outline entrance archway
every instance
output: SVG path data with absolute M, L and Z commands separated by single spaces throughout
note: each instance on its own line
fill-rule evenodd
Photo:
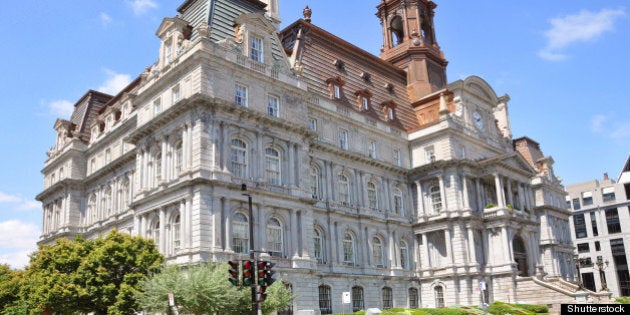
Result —
M 522 238 L 518 235 L 513 238 L 512 246 L 514 257 L 514 261 L 516 262 L 518 271 L 520 276 L 529 276 L 527 256 L 527 252 L 525 244 Z

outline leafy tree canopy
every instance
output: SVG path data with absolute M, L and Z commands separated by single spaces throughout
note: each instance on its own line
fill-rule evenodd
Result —
M 72 241 L 64 238 L 58 239 L 54 245 L 41 247 L 31 255 L 31 260 L 24 273 L 18 299 L 11 307 L 27 310 L 31 314 L 51 313 L 60 314 L 73 314 L 78 312 L 100 314 L 132 314 L 139 308 L 134 298 L 135 293 L 140 287 L 140 282 L 149 275 L 160 270 L 163 258 L 155 247 L 152 241 L 124 234 L 114 230 L 105 237 L 93 240 L 86 240 L 79 236 Z
M 140 305 L 145 309 L 149 311 L 165 313 L 169 311 L 168 300 L 168 294 L 172 293 L 180 313 L 194 314 L 196 315 L 217 313 L 222 314 L 244 314 L 251 313 L 251 291 L 249 287 L 235 287 L 227 280 L 228 268 L 226 264 L 213 263 L 189 267 L 167 266 L 158 274 L 143 282 L 143 290 L 138 293 L 137 297 Z M 267 298 L 262 305 L 263 314 L 269 314 L 274 311 L 281 310 L 289 306 L 293 298 L 291 291 L 278 281 L 266 290 Z

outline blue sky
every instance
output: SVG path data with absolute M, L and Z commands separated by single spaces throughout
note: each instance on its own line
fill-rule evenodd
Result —
M 628 75 L 630 67 L 627 55 L 630 50 L 630 13 L 625 0 L 594 1 L 590 0 L 560 1 L 537 0 L 525 1 L 480 0 L 476 1 L 438 1 L 435 19 L 437 39 L 449 62 L 447 74 L 450 82 L 476 74 L 490 83 L 498 95 L 510 94 L 509 112 L 514 137 L 527 136 L 539 142 L 544 153 L 554 157 L 556 174 L 562 178 L 565 185 L 600 178 L 607 171 L 612 178 L 616 178 L 630 152 L 630 108 Z M 54 144 L 55 134 L 52 127 L 57 117 L 68 118 L 72 106 L 87 90 L 92 89 L 114 94 L 157 59 L 159 43 L 155 33 L 163 17 L 173 17 L 182 1 L 150 0 L 28 0 L 24 1 L 6 1 L 0 4 L 0 90 L 3 96 L 0 101 L 3 113 L 0 117 L 0 145 L 3 149 L 0 162 L 0 262 L 19 268 L 28 262 L 27 254 L 35 249 L 41 222 L 41 206 L 33 199 L 42 189 L 43 178 L 40 172 L 46 157 L 45 153 Z M 377 56 L 381 45 L 381 26 L 374 14 L 379 0 L 324 1 L 320 0 L 280 0 L 280 13 L 284 27 L 302 16 L 302 9 L 308 4 L 313 11 L 313 23 Z

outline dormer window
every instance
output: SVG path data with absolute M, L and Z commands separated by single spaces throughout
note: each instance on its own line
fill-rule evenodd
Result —
M 355 93 L 360 111 L 368 111 L 370 108 L 371 102 L 370 100 L 372 95 L 370 91 L 366 89 L 367 90 L 360 90 L 356 92 Z
M 258 62 L 263 63 L 264 61 L 264 52 L 263 39 L 260 37 L 256 36 L 252 36 L 251 38 L 250 45 L 250 58 L 255 61 Z
M 343 99 L 343 90 L 342 86 L 343 86 L 345 82 L 339 77 L 335 78 L 327 79 L 326 83 L 328 84 L 331 98 L 334 99 L 339 100 Z
M 395 113 L 396 103 L 395 103 L 392 101 L 387 101 L 389 102 L 382 103 L 383 109 L 383 114 L 385 115 L 385 119 L 389 121 L 391 121 L 395 120 Z
M 365 83 L 371 83 L 371 74 L 366 72 L 362 72 L 361 75 L 361 77 Z
M 169 41 L 164 42 L 164 65 L 168 65 L 170 63 L 172 56 L 172 40 L 167 40 Z

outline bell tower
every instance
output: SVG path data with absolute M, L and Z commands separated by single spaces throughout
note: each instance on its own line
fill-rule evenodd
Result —
M 444 88 L 447 84 L 446 73 L 446 67 L 448 63 L 436 40 L 433 17 L 436 4 L 430 0 L 382 0 L 377 7 L 377 16 L 381 21 L 383 37 L 383 44 L 381 50 L 381 59 L 389 62 L 407 72 L 407 89 L 409 100 L 413 103 L 427 95 Z

